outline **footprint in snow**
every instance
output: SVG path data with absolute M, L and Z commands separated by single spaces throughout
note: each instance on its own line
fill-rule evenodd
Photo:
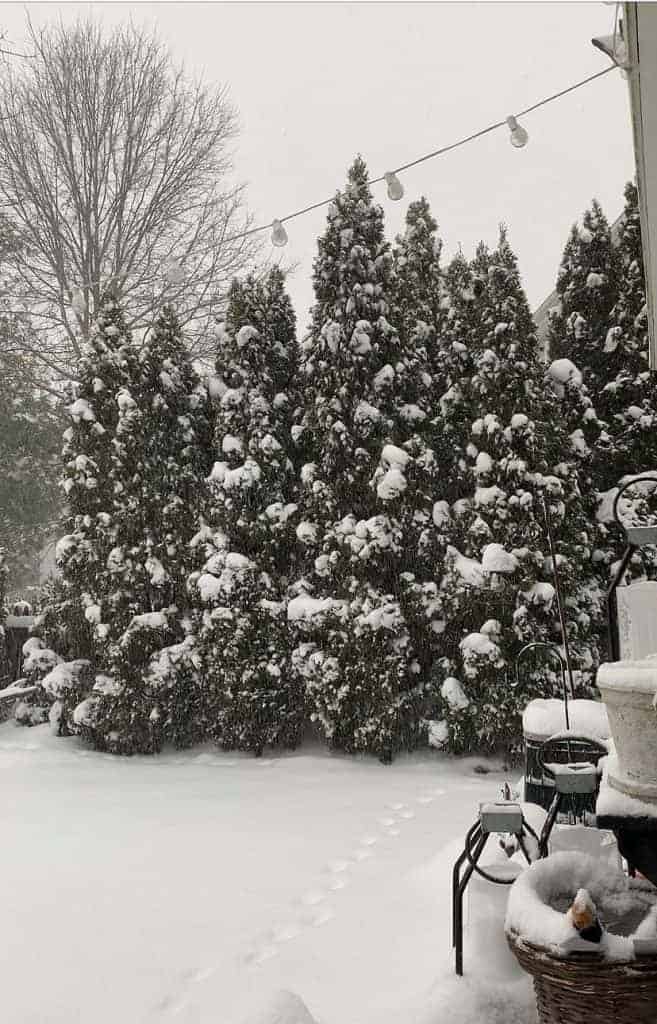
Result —
M 413 810 L 402 810 L 400 813 L 400 817 L 407 820 L 413 819 L 415 816 Z
M 354 860 L 359 862 L 363 861 L 372 857 L 372 851 L 368 848 L 360 848 L 354 852 L 353 857 Z
M 392 837 L 396 837 L 400 835 L 400 830 L 396 828 L 389 828 L 386 833 L 387 835 Z
M 390 809 L 395 811 L 399 811 L 403 809 L 406 805 L 403 803 L 396 803 L 392 804 L 389 804 Z
M 328 870 L 332 873 L 342 873 L 348 870 L 351 862 L 342 858 L 337 860 L 333 861 L 328 864 Z
M 309 924 L 314 927 L 319 927 L 327 923 L 335 917 L 335 912 L 329 907 L 325 907 L 315 913 L 309 921 Z
M 256 952 L 251 957 L 249 961 L 256 965 L 259 965 L 277 956 L 277 950 L 272 946 L 268 946 Z
M 369 847 L 374 845 L 378 842 L 377 837 L 373 836 L 366 836 L 359 841 L 359 845 L 362 846 Z
M 395 824 L 396 819 L 392 817 L 386 817 L 378 819 L 378 823 L 384 827 L 389 827 Z
M 192 980 L 197 983 L 203 982 L 215 974 L 218 969 L 215 965 L 198 970 L 193 976 Z
M 336 876 L 329 884 L 328 888 L 332 891 L 338 891 L 346 887 L 346 882 L 342 877 Z
M 302 896 L 302 903 L 308 906 L 314 906 L 322 902 L 327 898 L 327 894 L 322 890 L 311 890 Z
M 420 804 L 425 805 L 432 803 L 434 799 L 434 795 L 422 795 L 416 798 L 416 802 Z
M 301 934 L 302 929 L 300 925 L 296 923 L 289 923 L 281 927 L 274 932 L 273 939 L 275 943 L 282 943 L 290 941 L 297 937 Z

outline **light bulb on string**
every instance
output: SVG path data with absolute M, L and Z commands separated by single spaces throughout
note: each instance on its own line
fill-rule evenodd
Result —
M 271 241 L 274 246 L 278 247 L 282 247 L 286 245 L 288 241 L 288 237 L 287 232 L 283 224 L 280 220 L 274 220 L 272 223 L 272 228 Z
M 383 176 L 387 186 L 387 193 L 389 198 L 394 201 L 402 199 L 404 192 L 403 186 L 395 172 L 386 172 Z
M 527 143 L 529 139 L 528 133 L 518 122 L 515 116 L 511 115 L 505 120 L 510 130 L 510 140 L 512 145 L 516 148 L 523 148 Z

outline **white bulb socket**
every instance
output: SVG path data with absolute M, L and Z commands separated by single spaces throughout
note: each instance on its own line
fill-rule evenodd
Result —
M 528 132 L 520 125 L 515 117 L 512 115 L 506 118 L 506 122 L 510 130 L 510 140 L 512 145 L 516 148 L 523 148 L 527 143 L 529 139 Z
M 288 242 L 288 235 L 283 223 L 279 220 L 273 220 L 272 227 L 271 241 L 274 246 L 279 247 L 285 246 Z
M 383 176 L 387 186 L 387 192 L 389 199 L 396 201 L 401 200 L 404 195 L 404 188 L 396 173 L 392 172 L 386 172 Z

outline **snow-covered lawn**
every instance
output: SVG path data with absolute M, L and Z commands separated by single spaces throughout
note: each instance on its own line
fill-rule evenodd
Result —
M 473 761 L 456 761 L 429 754 L 400 759 L 390 768 L 373 761 L 333 756 L 311 746 L 291 755 L 257 759 L 207 749 L 148 758 L 123 759 L 89 752 L 75 740 L 55 739 L 47 726 L 26 730 L 5 722 L 0 729 L 3 822 L 0 861 L 3 882 L 0 1002 L 6 1024 L 192 1024 L 308 1024 L 282 989 L 298 994 L 318 1024 L 451 1024 L 531 1021 L 529 986 L 525 979 L 499 989 L 466 959 L 466 980 L 452 978 L 449 890 L 451 867 L 479 801 L 498 797 L 503 774 L 476 775 Z

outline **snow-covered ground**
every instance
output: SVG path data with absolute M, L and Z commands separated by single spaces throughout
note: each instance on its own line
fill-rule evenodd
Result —
M 291 755 L 257 759 L 205 749 L 150 758 L 123 759 L 89 752 L 76 740 L 56 739 L 45 726 L 27 730 L 6 722 L 0 728 L 3 827 L 0 845 L 3 939 L 0 951 L 0 1003 L 6 1024 L 367 1024 L 492 1024 L 526 1024 L 533 1020 L 531 990 L 524 976 L 509 981 L 494 964 L 495 956 L 466 949 L 466 979 L 453 977 L 450 943 L 450 881 L 452 865 L 480 801 L 498 798 L 502 773 L 475 774 L 475 761 L 455 761 L 433 754 L 401 758 L 390 768 L 371 760 L 333 756 L 311 746 Z

